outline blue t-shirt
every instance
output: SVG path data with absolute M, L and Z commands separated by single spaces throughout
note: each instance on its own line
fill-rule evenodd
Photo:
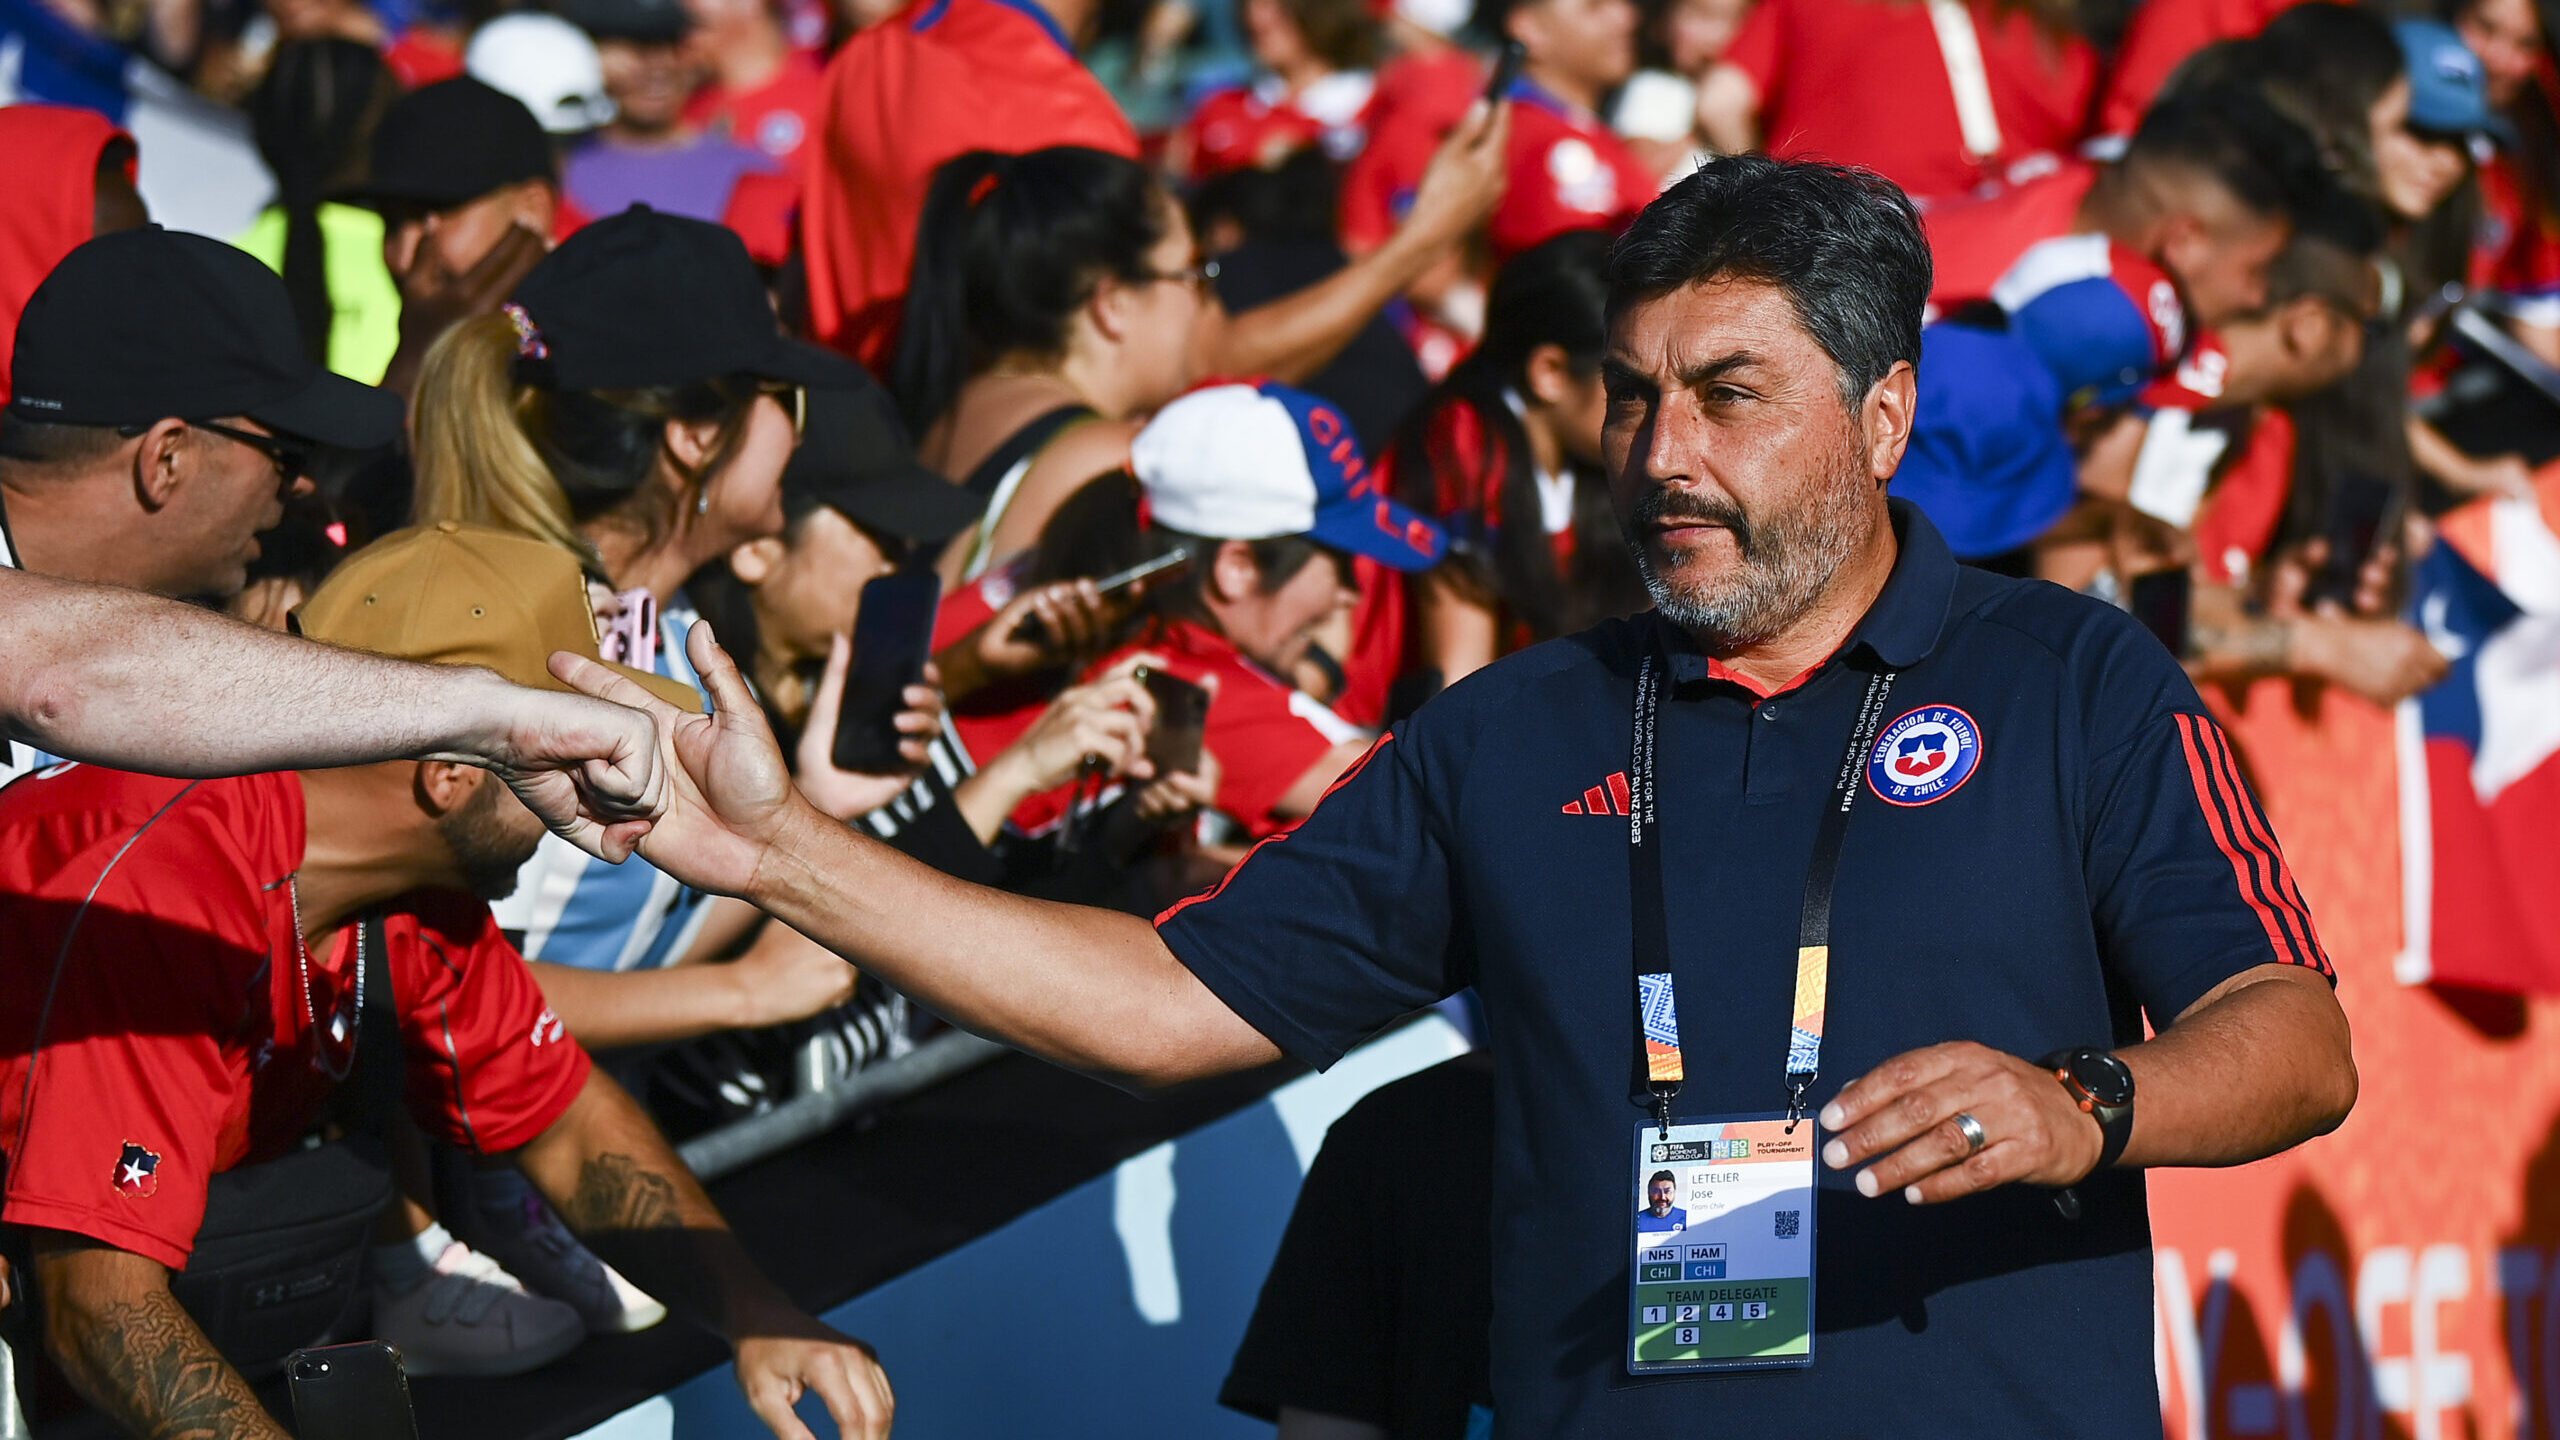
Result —
M 617 866 L 589 855 L 556 835 L 545 835 L 534 857 L 519 870 L 516 891 L 490 908 L 526 958 L 602 971 L 650 970 L 675 962 L 690 948 L 707 915 L 708 893 L 688 887 L 635 854 Z M 684 650 L 685 635 L 698 615 L 681 591 L 661 606 L 657 653 L 650 668 L 658 675 L 702 688 Z
M 1638 1211 L 1636 1219 L 1636 1230 L 1641 1233 L 1678 1232 L 1688 1227 L 1685 1208 L 1673 1206 L 1666 1214 L 1656 1215 L 1649 1206 Z
M 1221 999 L 1295 1058 L 1324 1067 L 1392 1019 L 1473 983 L 1480 991 L 1496 1066 L 1493 1363 L 1496 1411 L 1515 1435 L 1739 1434 L 2157 1436 L 2149 1231 L 2140 1172 L 2115 1170 L 2082 1183 L 2083 1218 L 2065 1222 L 2042 1190 L 2014 1186 L 1939 1207 L 1860 1197 L 1848 1171 L 1819 1174 L 1816 1359 L 1808 1370 L 1631 1380 L 1623 1368 L 1631 1251 L 1626 1184 L 1643 1071 L 1634 1028 L 1626 820 L 1582 802 L 1628 769 L 1633 683 L 1653 619 L 1645 615 L 1519 652 L 1453 687 L 1383 739 L 1298 830 L 1255 851 L 1220 890 L 1160 918 L 1163 940 Z M 1901 667 L 1886 713 L 1960 706 L 1974 746 L 1959 782 L 1893 804 L 1865 794 L 1847 826 L 1833 921 L 1823 1068 L 1814 1106 L 1894 1054 L 1958 1038 L 2033 1058 L 2072 1044 L 2132 1044 L 2231 976 L 2274 961 L 2328 968 L 2272 838 L 2193 687 L 2175 661 L 2125 614 L 2058 588 L 1959 568 L 1925 517 L 1893 501 L 1900 561 L 1852 641 L 1797 688 L 1758 702 L 1675 633 L 1659 750 L 1667 913 L 1687 1070 L 1683 1113 L 1766 1111 L 1780 1106 L 1802 891 L 1819 811 L 1874 666 Z M 1890 751 L 1882 784 L 1964 759 L 1927 737 L 1916 752 Z

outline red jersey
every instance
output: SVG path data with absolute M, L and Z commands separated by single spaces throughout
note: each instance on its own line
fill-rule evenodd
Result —
M 212 1174 L 281 1154 L 309 1129 L 352 1058 L 359 1003 L 352 925 L 314 941 L 304 966 L 288 881 L 304 857 L 303 789 L 291 772 L 192 782 L 58 764 L 0 790 L 0 997 L 0 1141 L 6 1144 L 6 1222 L 70 1231 L 180 1269 L 193 1248 Z M 550 1012 L 529 970 L 480 902 L 458 893 L 418 891 L 390 903 L 384 928 L 387 956 L 367 956 L 367 970 L 387 963 L 401 1015 L 408 1108 L 429 1136 L 484 1154 L 516 1149 L 550 1127 L 582 1090 L 590 1061 Z
M 1169 140 L 1168 157 L 1174 172 L 1196 182 L 1239 170 L 1273 168 L 1299 149 L 1318 145 L 1336 163 L 1346 161 L 1363 149 L 1376 92 L 1374 77 L 1365 72 L 1337 72 L 1291 96 L 1275 77 L 1214 93 L 1202 101 Z
M 805 173 L 811 151 L 805 142 L 818 123 L 824 97 L 824 72 L 819 57 L 797 51 L 789 53 L 777 73 L 758 87 L 733 92 L 714 82 L 697 91 L 684 111 L 685 121 L 785 162 L 796 173 Z
M 1594 228 L 1622 229 L 1659 192 L 1659 181 L 1600 119 L 1522 79 L 1509 94 L 1514 106 L 1507 153 L 1507 188 L 1489 224 L 1489 238 L 1497 262 L 1570 230 Z M 1346 243 L 1355 250 L 1369 248 L 1385 238 L 1408 209 L 1442 135 L 1416 124 L 1382 125 L 1362 157 L 1368 168 L 1356 192 L 1366 196 L 1355 210 L 1351 185 L 1346 181 L 1345 210 Z
M 1453 46 L 1399 55 L 1377 71 L 1368 146 L 1350 160 L 1342 179 L 1340 228 L 1347 248 L 1363 253 L 1389 238 L 1409 203 L 1422 170 L 1413 157 L 1425 165 L 1443 138 L 1465 117 L 1487 80 L 1481 65 L 1470 52 Z
M 1969 1 L 2001 143 L 1998 155 L 1977 158 L 1965 148 L 1953 91 L 1926 5 L 1913 0 L 1759 0 L 1723 60 L 1751 78 L 1760 95 L 1759 128 L 1770 153 L 1810 157 L 1865 166 L 1896 182 L 1916 198 L 1961 195 L 2018 160 L 2041 151 L 2066 151 L 2081 137 L 2098 76 L 2095 53 L 2083 40 L 2055 40 L 2021 9 L 1998 15 L 1990 0 Z
M 1235 819 L 1254 840 L 1295 826 L 1296 820 L 1275 818 L 1271 810 L 1336 744 L 1365 738 L 1363 732 L 1327 707 L 1255 664 L 1218 632 L 1185 620 L 1159 628 L 1097 662 L 1089 674 L 1098 674 L 1139 651 L 1161 656 L 1164 671 L 1213 690 L 1205 725 L 1204 750 L 1218 759 L 1222 770 L 1214 807 Z M 1027 799 L 1011 818 L 1018 827 L 1034 833 L 1058 821 L 1073 798 L 1073 785 Z
M 1035 148 L 1075 144 L 1138 158 L 1138 137 L 1109 94 L 1075 57 L 1067 37 L 1035 0 L 915 0 L 906 9 L 849 40 L 824 72 L 820 132 L 800 221 L 814 336 L 883 372 L 893 349 L 899 303 L 907 287 L 916 229 L 933 170 L 949 159 L 978 148 L 1016 153 Z
M 2191 55 L 2213 42 L 2255 35 L 2277 16 L 2300 0 L 2146 0 L 2134 8 L 2098 110 L 2098 133 L 2129 136 L 2171 73 Z
M 2560 327 L 2560 224 L 2546 195 L 2530 182 L 2510 151 L 2502 149 L 2478 169 L 2480 210 L 2469 261 L 2469 282 L 2475 290 L 2494 290 L 2502 297 L 2501 312 L 2527 324 L 2548 328 Z
M 2098 176 L 2096 166 L 2070 159 L 2027 180 L 2005 186 L 1992 194 L 1928 207 L 1921 215 L 1933 258 L 1933 288 L 1930 301 L 1942 314 L 1965 302 L 1987 299 L 1999 281 L 2026 251 L 2042 241 L 2070 235 L 2076 230 L 2079 207 Z
M 2240 452 L 2200 507 L 2193 529 L 2199 559 L 2208 578 L 2227 585 L 2244 581 L 2258 561 L 2271 549 L 2291 493 L 2297 430 L 2290 414 L 2278 406 L 2259 407 Z

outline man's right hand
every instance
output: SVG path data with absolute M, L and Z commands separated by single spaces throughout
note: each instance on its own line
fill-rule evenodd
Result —
M 401 296 L 398 345 L 383 378 L 383 387 L 411 397 L 427 350 L 453 325 L 475 316 L 494 312 L 550 247 L 548 238 L 518 222 L 510 226 L 492 248 L 468 269 L 457 273 L 446 265 L 431 235 L 419 244 L 410 267 L 394 277 Z
M 696 622 L 687 638 L 688 656 L 717 710 L 710 714 L 680 711 L 598 662 L 565 650 L 552 654 L 551 673 L 584 693 L 638 711 L 654 729 L 657 757 L 666 781 L 663 806 L 639 843 L 640 854 L 681 881 L 709 891 L 753 900 L 758 877 L 774 845 L 797 827 L 835 824 L 803 799 L 752 692 L 706 623 Z
M 586 852 L 617 863 L 626 858 L 665 804 L 667 785 L 656 732 L 646 715 L 587 697 L 515 685 L 493 677 L 474 677 L 487 691 L 477 702 L 483 719 L 463 729 L 456 744 L 420 757 L 480 765 L 498 774 L 548 827 Z

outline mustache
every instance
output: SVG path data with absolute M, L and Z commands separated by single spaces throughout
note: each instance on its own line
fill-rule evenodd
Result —
M 1731 531 L 1739 548 L 1747 558 L 1754 549 L 1754 530 L 1748 515 L 1734 502 L 1721 496 L 1661 488 L 1645 494 L 1634 507 L 1633 519 L 1640 532 L 1671 523 L 1702 523 L 1718 525 Z

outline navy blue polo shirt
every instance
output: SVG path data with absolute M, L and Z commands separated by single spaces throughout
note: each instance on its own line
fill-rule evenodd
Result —
M 2084 1217 L 2065 1222 L 2042 1190 L 2014 1186 L 1938 1207 L 1858 1195 L 1849 1172 L 1819 1171 L 1816 1360 L 1809 1370 L 1634 1379 L 1624 1372 L 1630 1221 L 1624 1198 L 1637 1101 L 1627 830 L 1611 794 L 1629 762 L 1634 679 L 1655 622 L 1649 614 L 1532 648 L 1469 677 L 1399 726 L 1295 832 L 1261 845 L 1220 889 L 1159 919 L 1163 940 L 1223 1001 L 1292 1056 L 1322 1067 L 1395 1018 L 1471 984 L 1480 989 L 1496 1072 L 1493 1367 L 1499 1422 L 1508 1435 L 1762 1434 L 2156 1436 L 2148 1217 L 2141 1174 L 2115 1170 L 2083 1183 Z M 1674 685 L 1662 710 L 1659 779 L 1668 914 L 1687 1075 L 1683 1114 L 1779 1109 L 1799 910 L 1817 816 L 1874 668 L 1898 667 L 1887 716 L 1931 705 L 1962 709 L 1979 745 L 1970 774 L 1918 804 L 1861 796 L 1848 824 L 1836 895 L 1820 1103 L 1889 1056 L 1959 1038 L 2034 1058 L 2071 1044 L 2132 1044 L 2235 974 L 2273 962 L 2328 968 L 2271 833 L 2187 677 L 2161 646 L 2120 611 L 2052 586 L 1961 568 L 1925 517 L 1895 500 L 1896 570 L 1848 644 L 1800 685 L 1767 700 L 1711 673 L 1707 658 L 1666 626 Z

